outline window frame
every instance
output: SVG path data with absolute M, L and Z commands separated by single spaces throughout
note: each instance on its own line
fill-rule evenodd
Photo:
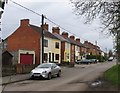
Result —
M 55 48 L 58 49 L 59 49 L 59 42 L 55 42 Z

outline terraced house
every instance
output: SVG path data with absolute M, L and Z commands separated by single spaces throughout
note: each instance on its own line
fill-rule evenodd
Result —
M 48 31 L 48 27 L 49 29 L 48 24 L 45 23 L 44 26 L 44 36 L 45 34 L 44 41 L 44 61 L 47 62 L 51 62 L 60 63 L 61 61 L 61 57 L 60 59 L 61 55 L 61 41 L 56 37 Z
M 56 37 L 61 41 L 61 62 L 70 62 L 70 43 L 67 39 L 63 38 L 60 34 L 60 30 L 59 27 L 53 27 L 52 30 L 52 34 Z
M 24 57 L 22 53 L 19 55 L 18 56 L 19 62 L 17 63 L 22 64 L 26 64 L 26 62 L 22 62 L 20 61 L 24 59 L 26 61 L 27 61 L 27 64 L 39 64 L 41 63 L 41 48 L 42 42 L 41 35 L 42 31 L 41 27 L 36 26 L 29 23 L 29 19 L 24 19 L 20 21 L 20 25 L 15 32 L 10 35 L 7 39 L 7 50 L 11 52 L 17 52 L 15 51 L 19 52 L 19 50 L 30 51 L 34 51 L 35 53 L 35 58 L 34 55 L 30 55 L 29 52 L 24 52 Z M 61 51 L 60 47 L 60 43 L 61 44 L 59 39 L 58 39 L 48 31 L 48 24 L 45 24 L 44 27 L 44 51 L 45 49 L 44 54 L 45 52 L 44 57 L 45 62 L 53 61 L 60 62 L 60 49 Z M 35 61 L 34 63 L 33 61 L 34 59 Z M 29 58 L 31 59 L 28 59 Z M 31 62 L 32 60 L 32 63 Z
M 85 43 L 83 45 L 80 41 L 80 37 L 75 39 L 75 36 L 71 35 L 70 37 L 67 32 L 62 32 L 62 34 L 60 34 L 60 28 L 58 27 L 53 27 L 52 30 L 52 34 L 49 30 L 49 25 L 45 23 L 43 26 L 44 36 L 44 62 L 54 62 L 58 63 L 65 62 L 73 62 L 73 63 L 77 60 L 85 59 L 86 57 L 86 55 L 101 55 L 101 51 L 99 46 L 93 44 L 87 41 L 83 42 Z M 6 49 L 11 53 L 13 53 L 14 57 L 15 58 L 18 64 L 41 64 L 42 62 L 42 27 L 37 26 L 33 25 L 30 24 L 29 19 L 24 19 L 20 21 L 20 26 L 6 39 L 5 40 Z

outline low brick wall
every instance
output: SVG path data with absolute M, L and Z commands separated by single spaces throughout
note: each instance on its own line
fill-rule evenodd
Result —
M 17 64 L 16 67 L 16 72 L 17 74 L 21 74 L 30 73 L 31 70 L 37 66 L 38 65 L 25 65 Z
M 16 65 L 11 65 L 3 66 L 2 69 L 2 77 L 7 76 L 18 74 L 23 74 L 30 73 L 31 70 L 37 66 L 38 65 L 24 65 L 18 64 Z
M 16 66 L 14 65 L 15 66 L 9 65 L 5 65 L 7 66 L 2 66 L 2 77 L 7 76 L 13 75 L 16 74 Z

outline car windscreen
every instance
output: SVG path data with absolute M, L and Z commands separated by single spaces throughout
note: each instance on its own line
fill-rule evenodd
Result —
M 36 67 L 38 68 L 50 68 L 51 66 L 51 64 L 42 64 L 38 66 Z

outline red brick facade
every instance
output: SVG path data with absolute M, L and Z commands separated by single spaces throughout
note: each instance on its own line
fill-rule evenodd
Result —
M 36 60 L 35 58 L 36 61 L 36 64 L 40 64 L 40 46 L 41 48 L 40 43 L 40 34 L 37 33 L 39 32 L 34 31 L 29 25 L 29 20 L 27 19 L 23 20 L 21 20 L 21 24 L 19 28 L 11 35 L 8 37 L 8 42 L 7 40 L 8 45 L 7 50 L 11 52 L 18 51 L 20 49 L 31 50 L 35 51 Z

